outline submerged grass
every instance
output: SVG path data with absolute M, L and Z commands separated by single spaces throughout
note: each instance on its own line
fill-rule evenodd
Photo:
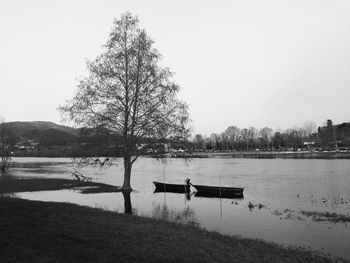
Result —
M 33 191 L 46 191 L 55 190 L 70 189 L 82 187 L 87 187 L 80 192 L 84 193 L 94 193 L 111 192 L 115 192 L 122 191 L 117 187 L 101 183 L 90 182 L 86 182 L 74 180 L 53 178 L 25 178 L 23 179 L 15 177 L 7 176 L 0 177 L 0 193 L 11 193 Z
M 335 213 L 325 212 L 304 211 L 302 211 L 300 213 L 308 217 L 312 217 L 312 220 L 317 222 L 326 221 L 332 222 L 335 223 L 341 222 L 344 223 L 350 222 L 350 216 L 348 215 L 344 215 Z
M 135 216 L 114 213 L 93 208 L 84 207 L 72 204 L 47 202 L 31 201 L 13 198 L 0 198 L 0 262 L 331 262 L 330 258 L 325 258 L 308 251 L 293 249 L 287 249 L 277 245 L 255 240 L 224 236 L 216 233 L 205 231 L 195 227 Z

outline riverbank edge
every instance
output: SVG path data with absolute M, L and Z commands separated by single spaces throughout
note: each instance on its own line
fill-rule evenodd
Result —
M 142 155 L 143 158 L 154 158 L 158 159 L 171 158 L 182 158 L 186 159 L 205 158 L 241 158 L 264 159 L 273 159 L 277 158 L 284 159 L 350 159 L 350 151 L 214 151 L 208 151 L 206 152 L 195 152 L 191 153 L 187 152 L 172 152 L 161 154 L 154 154 Z M 68 156 L 54 155 L 46 156 L 31 154 L 27 155 L 14 155 L 10 157 L 17 158 L 82 158 L 78 156 L 74 156 L 66 155 Z M 123 156 L 115 157 L 116 158 L 120 158 Z
M 285 248 L 279 245 L 257 240 L 226 236 L 213 232 L 206 231 L 194 226 L 184 225 L 138 216 L 121 214 L 103 210 L 66 203 L 32 201 L 16 198 L 0 197 L 0 262 L 138 262 L 269 262 L 332 262 L 333 260 L 313 252 L 294 248 Z
M 230 151 L 228 152 L 205 152 L 183 153 L 171 153 L 149 156 L 153 158 L 182 158 L 186 159 L 205 158 L 233 158 L 268 159 L 350 159 L 350 151 L 338 152 L 340 151 L 318 152 L 309 152 L 305 151 L 287 152 L 254 152 L 256 151 L 248 152 L 240 152 Z

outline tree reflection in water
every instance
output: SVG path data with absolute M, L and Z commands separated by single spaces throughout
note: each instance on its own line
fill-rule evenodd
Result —
M 151 217 L 154 218 L 164 220 L 166 221 L 192 225 L 199 226 L 198 218 L 196 218 L 194 210 L 189 207 L 186 207 L 182 210 L 172 208 L 171 210 L 166 204 L 159 204 L 153 201 L 152 205 L 153 207 Z M 131 191 L 122 191 L 124 199 L 124 214 L 134 214 L 135 212 L 132 207 L 131 200 Z
M 159 219 L 171 222 L 175 222 L 177 223 L 194 225 L 199 226 L 199 224 L 198 220 L 195 215 L 195 211 L 189 207 L 186 207 L 182 210 L 181 210 L 170 208 L 165 204 L 159 204 L 153 201 L 152 206 L 153 206 L 152 215 L 153 218 Z
M 3 198 L 13 198 L 17 196 L 13 193 L 1 193 L 0 191 L 0 197 Z
M 133 212 L 132 210 L 131 199 L 130 195 L 131 191 L 122 191 L 122 192 L 124 199 L 124 209 L 125 207 L 124 212 L 126 214 L 132 214 Z

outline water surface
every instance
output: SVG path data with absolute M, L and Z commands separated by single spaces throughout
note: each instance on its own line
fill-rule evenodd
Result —
M 287 159 L 235 159 L 223 158 L 195 159 L 188 163 L 176 159 L 164 164 L 148 158 L 144 158 L 135 163 L 132 175 L 132 186 L 135 191 L 131 193 L 132 212 L 136 214 L 195 225 L 229 235 L 239 235 L 243 237 L 258 238 L 283 244 L 303 247 L 321 251 L 350 260 L 350 231 L 347 222 L 314 221 L 312 217 L 304 216 L 300 211 L 315 212 L 326 212 L 349 215 L 350 211 L 350 162 L 346 160 L 309 160 Z M 41 200 L 69 202 L 121 212 L 125 211 L 125 200 L 121 193 L 84 194 L 71 190 L 57 191 L 29 192 L 17 194 L 21 197 L 33 200 Z M 171 183 L 183 183 L 186 178 L 191 178 L 192 183 L 197 184 L 244 187 L 244 199 L 226 199 L 197 197 L 192 193 L 189 201 L 184 194 L 166 193 L 153 193 L 154 189 L 152 181 L 165 181 Z M 18 176 L 29 177 L 72 178 L 71 172 L 75 166 L 69 158 L 14 158 L 15 163 L 11 173 Z M 112 167 L 100 169 L 91 167 L 80 170 L 87 176 L 93 177 L 95 181 L 116 185 L 122 185 L 124 169 L 120 160 Z

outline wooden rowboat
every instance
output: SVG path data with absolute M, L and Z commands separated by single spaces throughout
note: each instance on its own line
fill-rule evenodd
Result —
M 185 193 L 190 192 L 190 186 L 186 184 L 172 184 L 157 182 L 155 181 L 153 182 L 156 188 L 155 187 L 155 192 L 170 192 L 181 193 Z
M 226 197 L 243 197 L 243 192 L 244 188 L 232 187 L 209 186 L 201 185 L 195 185 L 191 185 L 196 189 L 198 194 L 195 195 L 197 196 L 201 196 Z

